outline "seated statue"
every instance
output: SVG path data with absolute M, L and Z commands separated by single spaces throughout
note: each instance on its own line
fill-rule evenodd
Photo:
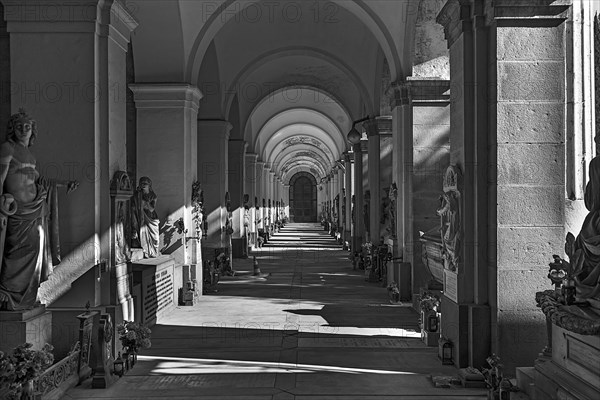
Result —
M 588 301 L 596 308 L 600 308 L 600 156 L 596 156 L 590 163 L 589 171 L 590 179 L 586 186 L 584 199 L 585 205 L 589 212 L 584 221 L 580 232 L 574 242 L 570 243 L 568 241 L 565 249 L 570 259 L 572 268 L 571 275 L 574 277 L 576 289 L 576 297 L 578 301 Z
M 36 160 L 29 148 L 35 141 L 37 132 L 36 122 L 21 109 L 18 113 L 10 116 L 6 141 L 0 145 L 0 309 L 11 310 L 24 310 L 33 308 L 40 302 L 37 297 L 40 284 L 45 281 L 52 272 L 53 266 L 60 263 L 58 232 L 57 199 L 56 187 L 67 186 L 67 193 L 77 189 L 78 181 L 56 181 L 41 177 L 36 169 Z
M 152 258 L 156 257 L 160 254 L 158 250 L 159 242 L 159 221 L 158 216 L 155 210 L 157 200 L 157 196 L 152 188 L 152 181 L 147 177 L 140 177 L 138 186 L 135 191 L 132 201 L 132 237 L 133 247 L 143 248 L 144 258 Z

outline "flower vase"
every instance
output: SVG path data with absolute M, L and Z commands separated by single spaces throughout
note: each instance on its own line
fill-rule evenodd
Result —
M 137 362 L 137 349 L 133 348 L 131 351 L 131 360 L 130 358 L 131 367 L 133 367 Z
M 32 379 L 22 384 L 21 396 L 21 400 L 33 400 L 34 398 L 34 383 Z

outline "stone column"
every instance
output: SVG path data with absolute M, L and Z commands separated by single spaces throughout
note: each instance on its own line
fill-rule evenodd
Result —
M 226 208 L 225 197 L 229 189 L 228 180 L 228 150 L 230 131 L 232 126 L 228 121 L 210 120 L 198 120 L 198 170 L 199 180 L 204 190 L 205 207 L 208 220 L 208 228 L 207 237 L 202 244 L 204 258 L 208 260 L 215 260 L 215 249 L 227 248 L 226 255 L 230 244 L 230 239 L 224 230 L 228 213 Z
M 245 168 L 244 193 L 249 195 L 250 220 L 248 228 L 249 243 L 254 244 L 256 243 L 257 224 L 256 225 L 257 213 L 255 199 L 258 196 L 257 191 L 257 157 L 259 156 L 255 153 L 246 153 L 245 160 Z
M 337 208 L 338 218 L 337 218 L 339 237 L 343 239 L 343 235 L 345 227 L 345 221 L 343 220 L 342 209 L 344 202 L 344 171 L 340 166 L 337 172 L 337 186 L 336 190 L 339 195 L 339 198 Z
M 491 147 L 493 151 L 488 164 L 497 166 L 497 185 L 491 185 L 490 196 L 496 200 L 488 203 L 498 206 L 488 211 L 497 225 L 486 242 L 497 246 L 497 253 L 483 251 L 477 246 L 470 251 L 478 269 L 475 275 L 473 299 L 478 304 L 488 295 L 492 309 L 492 326 L 497 326 L 497 332 L 492 331 L 492 351 L 498 353 L 509 370 L 516 366 L 529 365 L 536 357 L 545 338 L 545 319 L 532 299 L 546 280 L 548 256 L 564 250 L 565 204 L 565 134 L 564 127 L 566 98 L 565 79 L 568 52 L 565 43 L 570 30 L 565 21 L 569 16 L 569 6 L 559 2 L 545 3 L 532 13 L 526 4 L 513 5 L 494 1 L 494 10 L 486 15 L 491 37 L 496 40 L 496 53 L 490 62 L 495 65 L 494 72 L 487 78 L 497 86 L 496 104 L 491 104 L 489 120 L 495 122 L 495 139 L 488 144 L 486 140 L 472 150 L 477 158 L 484 151 L 481 146 Z M 486 40 L 486 28 L 480 26 L 477 9 L 473 7 L 475 52 L 475 58 L 482 61 L 489 52 L 482 42 Z M 477 216 L 472 223 L 482 222 L 489 214 L 478 211 L 485 206 L 485 190 L 475 192 Z M 496 285 L 488 291 L 485 282 L 489 270 L 497 274 Z M 476 119 L 474 123 L 477 137 L 481 136 L 485 130 L 484 122 Z M 479 75 L 481 84 L 486 82 L 486 69 L 481 72 L 475 69 L 476 80 Z M 479 186 L 484 181 L 479 175 L 488 171 L 474 172 Z M 480 270 L 486 259 L 491 261 L 485 270 Z M 474 100 L 477 105 L 483 98 L 479 96 Z
M 242 140 L 229 140 L 228 178 L 228 183 L 231 200 L 232 218 L 234 232 L 231 236 L 233 257 L 237 258 L 244 257 L 245 251 L 243 217 L 244 213 L 243 202 L 245 175 L 245 154 L 247 143 Z
M 127 168 L 124 138 L 126 137 L 126 53 L 131 32 L 138 25 L 120 3 L 109 1 L 87 1 L 70 4 L 52 3 L 52 13 L 41 12 L 49 8 L 46 1 L 3 1 L 6 26 L 0 39 L 2 51 L 10 49 L 10 61 L 7 56 L 0 63 L 4 67 L 0 77 L 2 85 L 6 83 L 8 74 L 11 85 L 5 87 L 8 98 L 1 100 L 3 130 L 9 113 L 15 113 L 22 107 L 37 121 L 39 132 L 32 151 L 37 161 L 37 168 L 42 176 L 64 180 L 78 180 L 80 185 L 77 191 L 66 197 L 62 188 L 59 192 L 62 261 L 47 281 L 42 284 L 38 293 L 42 303 L 49 305 L 59 298 L 65 307 L 82 307 L 88 299 L 92 305 L 115 304 L 116 298 L 111 282 L 114 266 L 108 265 L 101 271 L 99 264 L 101 260 L 111 260 L 111 212 L 109 190 L 110 180 L 115 172 Z M 86 280 L 80 293 L 86 293 L 86 299 L 67 294 L 76 280 L 92 268 L 97 268 L 96 276 L 100 279 Z
M 344 224 L 344 240 L 351 243 L 352 217 L 351 213 L 352 209 L 352 195 L 353 191 L 352 186 L 352 155 L 348 152 L 344 152 L 343 158 L 344 162 L 345 169 L 344 178 L 344 183 L 346 196 L 345 203 L 346 212 Z
M 268 219 L 269 215 L 268 211 L 269 211 L 268 205 L 269 205 L 270 176 L 270 167 L 269 163 L 265 163 L 263 171 L 263 226 L 266 232 L 268 232 L 269 226 L 269 221 Z
M 256 166 L 256 180 L 257 178 L 256 186 L 256 198 L 257 202 L 255 206 L 257 205 L 258 207 L 256 219 L 257 223 L 256 225 L 257 233 L 259 229 L 264 229 L 263 217 L 264 217 L 263 201 L 264 197 L 264 172 L 265 163 L 261 161 L 257 161 Z
M 412 189 L 413 155 L 412 118 L 412 107 L 409 88 L 400 82 L 391 86 L 392 129 L 393 133 L 393 169 L 398 191 L 398 197 L 396 203 L 396 235 L 398 243 L 397 253 L 393 256 L 402 258 L 404 262 L 412 263 L 413 259 L 412 234 Z
M 268 203 L 270 200 L 269 211 L 269 228 L 272 229 L 275 219 L 274 211 L 275 209 L 275 192 L 276 178 L 275 173 L 273 167 L 269 172 L 269 194 Z
M 381 197 L 380 178 L 380 140 L 377 122 L 374 118 L 363 123 L 363 126 L 366 130 L 368 137 L 368 178 L 370 194 L 370 212 L 369 216 L 370 230 L 370 239 L 374 246 L 381 245 L 379 228 L 380 220 L 380 201 Z
M 290 199 L 290 185 L 288 184 L 284 184 L 283 187 L 283 197 L 285 205 L 284 206 L 284 212 L 285 216 L 289 222 L 289 211 L 290 203 L 289 205 Z
M 462 2 L 449 0 L 437 19 L 444 27 L 450 50 L 451 85 L 451 163 L 464 172 L 464 184 L 461 221 L 463 230 L 461 262 L 453 284 L 445 293 L 457 293 L 451 298 L 445 295 L 442 304 L 442 328 L 455 343 L 455 359 L 460 366 L 478 362 L 486 351 L 499 354 L 510 376 L 515 365 L 531 365 L 539 350 L 538 343 L 545 343 L 545 317 L 536 309 L 534 297 L 547 273 L 547 255 L 564 250 L 565 176 L 565 102 L 566 39 L 568 32 L 565 22 L 570 9 L 566 3 L 550 3 L 530 8 L 525 4 L 503 1 L 487 3 L 484 10 L 479 2 Z M 492 343 L 491 350 L 485 347 L 486 340 Z M 491 94 L 485 88 L 495 88 Z
M 352 251 L 356 253 L 361 251 L 361 246 L 364 238 L 363 211 L 364 202 L 363 197 L 363 161 L 362 146 L 360 142 L 353 145 L 354 167 L 354 194 L 355 198 L 354 211 L 354 236 L 352 242 Z

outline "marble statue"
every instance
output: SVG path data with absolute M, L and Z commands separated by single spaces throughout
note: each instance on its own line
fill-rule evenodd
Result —
M 243 200 L 244 213 L 243 218 L 243 224 L 246 230 L 247 230 L 250 225 L 250 221 L 251 213 L 250 215 L 249 195 L 244 193 Z
M 351 198 L 351 220 L 352 224 L 355 224 L 355 195 L 352 195 Z
M 580 233 L 574 241 L 567 240 L 565 250 L 571 261 L 571 275 L 574 279 L 576 288 L 576 300 L 581 301 L 587 301 L 595 308 L 600 308 L 600 156 L 596 156 L 590 163 L 589 170 L 589 181 L 586 186 L 584 199 L 585 205 L 589 212 L 584 220 Z
M 390 188 L 385 188 L 384 191 L 386 194 L 381 200 L 381 207 L 380 230 L 380 236 L 386 239 L 390 238 L 393 234 L 392 229 L 392 201 L 390 193 Z
M 449 270 L 453 271 L 457 271 L 459 266 L 462 241 L 461 216 L 460 207 L 461 209 L 461 198 L 458 186 L 459 186 L 460 172 L 455 166 L 449 166 L 444 177 L 443 194 L 440 198 L 440 208 L 436 211 L 440 217 L 441 223 L 442 255 L 444 259 L 444 267 Z
M 60 253 L 58 233 L 57 200 L 57 187 L 66 187 L 69 194 L 79 186 L 78 181 L 56 181 L 40 176 L 36 168 L 36 159 L 29 149 L 35 141 L 37 132 L 36 122 L 23 109 L 10 117 L 6 141 L 0 145 L 0 309 L 13 310 L 22 310 L 34 308 L 39 301 L 37 297 L 40 284 L 45 281 L 52 272 L 53 266 L 60 263 Z
M 133 230 L 132 235 L 133 247 L 143 248 L 144 258 L 153 258 L 160 255 L 158 250 L 159 242 L 159 220 L 156 211 L 157 196 L 152 187 L 152 181 L 146 176 L 140 178 L 132 200 L 132 224 Z

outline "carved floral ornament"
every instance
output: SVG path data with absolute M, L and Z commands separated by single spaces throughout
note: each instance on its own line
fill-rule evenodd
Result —
M 444 175 L 443 184 L 443 194 L 440 198 L 440 207 L 436 212 L 440 216 L 441 224 L 440 230 L 442 242 L 442 254 L 444 261 L 444 267 L 449 270 L 457 272 L 461 261 L 461 247 L 462 243 L 461 208 L 462 203 L 460 190 L 462 186 L 462 175 L 458 167 L 450 165 L 447 169 Z

